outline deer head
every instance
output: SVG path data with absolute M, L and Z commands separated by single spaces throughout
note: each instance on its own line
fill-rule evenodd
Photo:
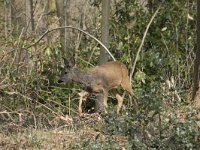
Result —
M 69 83 L 73 81 L 74 73 L 75 65 L 75 61 L 74 57 L 72 57 L 68 59 L 64 58 L 63 57 L 64 61 L 64 68 L 61 74 L 61 76 L 59 80 L 58 79 L 58 83 L 62 83 L 66 82 L 64 83 Z

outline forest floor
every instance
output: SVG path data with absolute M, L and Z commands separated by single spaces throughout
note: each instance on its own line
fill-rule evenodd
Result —
M 43 124 L 41 128 L 34 125 L 34 121 L 27 120 L 23 120 L 23 118 L 31 118 L 29 114 L 22 113 L 22 119 L 20 122 L 19 116 L 14 114 L 15 112 L 8 113 L 1 109 L 0 114 L 0 150 L 17 150 L 21 149 L 32 150 L 42 150 L 51 149 L 55 150 L 68 149 L 77 149 L 76 146 L 79 148 L 81 143 L 88 142 L 88 143 L 92 141 L 98 143 L 104 143 L 105 139 L 112 137 L 111 141 L 112 140 L 117 142 L 121 150 L 126 145 L 128 141 L 127 137 L 119 135 L 112 135 L 114 136 L 105 135 L 97 130 L 93 126 L 92 128 L 90 123 L 82 123 L 77 127 L 75 127 L 77 123 L 62 123 L 62 125 L 53 126 L 49 125 L 53 123 L 49 122 L 46 128 L 42 121 L 37 124 Z M 0 9 L 0 29 L 2 29 L 2 32 L 0 32 L 0 43 L 2 51 L 0 51 L 0 56 L 4 56 L 4 53 L 10 50 L 12 50 L 12 46 L 10 46 L 12 39 L 7 39 L 4 28 L 5 28 L 5 18 L 4 14 L 5 9 L 1 4 Z M 61 120 L 53 120 L 54 124 L 59 124 Z M 50 118 L 46 118 L 46 113 L 41 120 L 45 119 L 49 119 L 51 122 Z M 66 118 L 60 118 L 64 122 Z M 79 117 L 75 117 L 75 121 Z M 95 121 L 94 117 L 93 119 L 94 123 Z M 17 110 L 14 111 L 18 112 Z M 21 110 L 18 111 L 21 112 Z
M 66 149 L 73 140 L 80 138 L 81 134 L 77 135 L 77 133 L 76 132 L 60 130 L 61 131 L 53 130 L 45 130 L 39 129 L 41 130 L 35 129 L 20 129 L 25 131 L 19 131 L 15 133 L 9 133 L 8 135 L 0 133 L 0 149 L 4 150 L 11 149 L 15 150 L 16 149 L 41 149 Z
M 109 137 L 109 141 L 114 141 L 115 145 L 120 149 L 124 149 L 128 143 L 128 137 L 120 135 L 107 135 L 102 132 L 98 128 L 99 126 L 103 127 L 103 123 L 96 114 L 93 114 L 83 118 L 75 117 L 74 122 L 69 125 L 69 122 L 65 124 L 60 125 L 56 127 L 45 127 L 37 129 L 30 125 L 27 127 L 23 125 L 12 123 L 7 123 L 3 125 L 0 125 L 0 150 L 6 150 L 10 149 L 15 150 L 23 149 L 30 150 L 42 150 L 51 149 L 55 150 L 68 149 L 79 149 L 82 145 L 92 143 L 104 144 Z M 77 123 L 77 118 L 79 119 L 79 123 Z M 56 123 L 60 122 L 58 119 Z M 100 121 L 98 123 L 96 119 Z M 54 122 L 55 124 L 55 119 Z

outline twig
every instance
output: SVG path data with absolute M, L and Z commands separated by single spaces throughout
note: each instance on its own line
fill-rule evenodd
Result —
M 151 18 L 147 26 L 145 31 L 140 45 L 138 51 L 137 50 L 136 56 L 134 60 L 134 61 L 130 75 L 130 84 L 132 81 L 132 77 L 135 70 L 135 67 L 140 53 L 142 49 L 142 47 L 144 44 L 145 39 L 150 26 L 152 23 L 155 17 L 158 13 L 160 9 L 162 4 L 161 4 Z
M 6 91 L 7 94 L 11 95 L 16 94 L 31 101 L 33 101 L 33 99 L 27 96 L 22 94 L 19 92 L 8 92 Z M 57 113 L 53 110 L 45 105 L 37 101 L 35 101 L 50 111 L 55 114 L 59 114 Z

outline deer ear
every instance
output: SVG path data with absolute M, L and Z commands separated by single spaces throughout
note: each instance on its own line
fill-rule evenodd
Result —
M 65 58 L 63 57 L 65 67 L 66 66 L 70 65 L 69 64 L 69 61 Z
M 75 57 L 73 55 L 70 59 L 69 64 L 70 67 L 74 67 L 75 65 Z
M 72 57 L 68 59 L 64 58 L 62 59 L 64 59 L 64 63 L 65 67 L 70 68 L 74 67 L 75 65 L 75 60 L 73 55 Z

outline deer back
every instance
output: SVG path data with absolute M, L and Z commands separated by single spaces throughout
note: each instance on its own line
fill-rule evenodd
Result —
M 109 90 L 123 83 L 124 78 L 127 77 L 128 77 L 128 71 L 125 65 L 120 62 L 116 61 L 112 61 L 95 67 L 88 71 L 95 76 L 97 80 L 96 86 L 98 86 L 98 84 L 102 84 L 104 89 Z M 95 84 L 94 82 L 93 84 Z

